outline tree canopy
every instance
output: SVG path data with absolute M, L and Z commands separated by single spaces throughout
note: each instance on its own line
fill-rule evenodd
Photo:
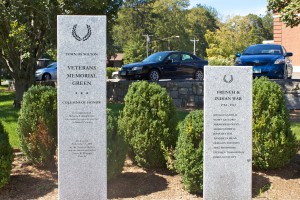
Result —
M 148 45 L 149 54 L 154 52 L 168 50 L 179 50 L 193 52 L 193 44 L 191 40 L 195 39 L 199 41 L 196 44 L 196 55 L 203 57 L 207 56 L 205 50 L 208 46 L 204 36 L 207 30 L 215 31 L 217 27 L 217 19 L 215 14 L 212 9 L 199 5 L 191 9 L 188 9 L 189 1 L 185 0 L 166 0 L 136 1 L 132 0 L 129 2 L 125 3 L 123 8 L 119 11 L 116 25 L 113 28 L 113 36 L 115 40 L 115 44 L 125 53 L 125 63 L 135 61 L 139 61 L 146 57 L 146 45 Z
M 95 0 L 25 0 L 21 1 L 17 0 L 2 0 L 0 3 L 0 7 L 1 11 L 0 16 L 0 65 L 6 69 L 13 78 L 15 82 L 16 94 L 15 104 L 19 106 L 24 92 L 34 83 L 35 79 L 34 75 L 36 70 L 36 61 L 50 48 L 56 48 L 56 19 L 58 14 L 74 14 L 107 15 L 108 23 L 108 30 L 110 30 L 118 9 L 122 5 L 122 0 L 111 0 L 107 1 Z
M 263 22 L 263 18 L 253 14 L 250 14 L 246 16 L 236 16 L 229 18 L 225 22 L 221 24 L 219 29 L 214 32 L 208 30 L 205 36 L 207 41 L 209 45 L 209 48 L 207 48 L 207 53 L 208 57 L 216 57 L 229 58 L 233 59 L 235 54 L 242 51 L 249 45 L 253 44 L 262 43 L 263 40 L 270 39 L 271 32 L 273 29 L 270 30 L 269 27 L 264 27 L 264 24 L 268 24 L 266 18 Z
M 270 11 L 272 10 L 274 14 L 279 14 L 280 16 L 280 18 L 287 26 L 292 27 L 298 26 L 300 23 L 300 16 L 299 18 L 300 10 L 300 0 L 268 0 L 268 4 L 267 6 Z

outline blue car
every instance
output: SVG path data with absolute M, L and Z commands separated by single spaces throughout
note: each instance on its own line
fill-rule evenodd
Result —
M 253 66 L 253 77 L 258 77 L 265 76 L 271 79 L 286 79 L 292 77 L 293 70 L 292 61 L 288 58 L 294 54 L 290 52 L 287 52 L 283 46 L 278 44 L 258 44 L 256 45 L 252 45 L 246 48 L 246 50 L 241 54 L 236 54 L 236 58 L 235 63 L 236 66 Z
M 51 80 L 56 80 L 57 78 L 57 62 L 55 62 L 49 65 L 45 68 L 38 69 L 35 73 L 35 77 L 37 81 L 41 81 L 42 80 L 46 81 Z

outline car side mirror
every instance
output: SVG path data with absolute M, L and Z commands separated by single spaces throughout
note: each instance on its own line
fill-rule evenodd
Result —
M 293 56 L 293 53 L 291 52 L 287 52 L 285 55 L 285 57 L 288 57 Z
M 242 55 L 240 53 L 236 53 L 236 57 L 240 57 Z

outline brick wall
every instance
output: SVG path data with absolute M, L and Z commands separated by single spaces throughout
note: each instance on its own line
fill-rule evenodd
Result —
M 278 44 L 282 44 L 288 52 L 292 52 L 294 54 L 291 58 L 294 67 L 296 66 L 300 68 L 300 26 L 299 26 L 292 28 L 286 27 L 286 25 L 280 21 L 279 16 L 275 15 L 274 18 L 274 43 Z

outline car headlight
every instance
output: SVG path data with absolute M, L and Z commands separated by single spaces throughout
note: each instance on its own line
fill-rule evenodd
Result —
M 41 72 L 35 72 L 35 75 L 39 75 L 43 73 Z
M 137 71 L 138 70 L 142 70 L 144 68 L 141 66 L 137 67 L 133 67 L 132 70 Z
M 286 61 L 282 58 L 278 58 L 280 59 L 275 60 L 274 64 L 284 64 L 285 62 Z
M 235 63 L 235 65 L 241 65 L 242 63 L 240 58 L 236 58 Z

